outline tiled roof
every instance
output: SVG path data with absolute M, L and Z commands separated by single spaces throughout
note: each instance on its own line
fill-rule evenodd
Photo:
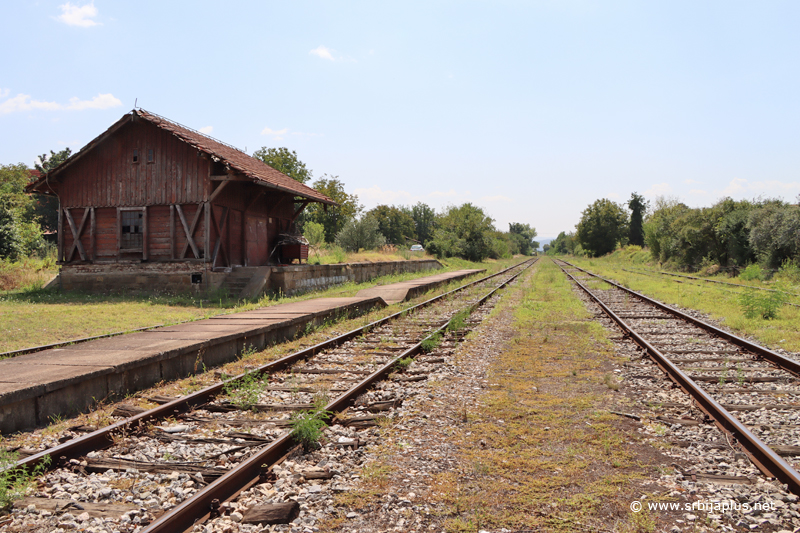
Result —
M 262 182 L 268 186 L 313 201 L 333 205 L 337 205 L 331 198 L 297 181 L 264 163 L 233 147 L 157 115 L 141 109 L 135 109 L 102 134 L 47 174 L 56 173 L 84 155 L 101 140 L 115 131 L 124 123 L 135 117 L 139 117 L 170 133 L 199 150 L 225 163 L 233 170 L 256 181 Z M 45 180 L 44 176 L 26 187 L 29 192 L 35 190 L 44 191 L 38 189 Z
M 329 204 L 336 204 L 332 199 L 278 171 L 261 161 L 248 155 L 241 151 L 198 132 L 184 127 L 169 120 L 141 109 L 137 109 L 133 112 L 162 129 L 167 131 L 203 152 L 216 157 L 227 163 L 233 169 L 253 179 L 265 182 L 279 189 L 316 201 Z

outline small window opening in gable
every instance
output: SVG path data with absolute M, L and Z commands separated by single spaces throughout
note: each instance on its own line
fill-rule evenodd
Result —
M 121 211 L 121 239 L 120 248 L 125 249 L 141 249 L 143 242 L 142 222 L 143 216 L 142 212 L 138 211 Z
M 147 158 L 147 162 L 149 163 L 153 163 L 154 161 L 154 153 L 153 149 L 148 149 Z
M 133 157 L 132 162 L 134 163 L 138 163 L 139 161 L 138 149 L 134 149 L 133 152 Z

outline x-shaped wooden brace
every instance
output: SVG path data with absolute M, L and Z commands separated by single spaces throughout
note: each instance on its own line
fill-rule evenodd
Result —
M 229 257 L 226 250 L 227 244 L 227 239 L 225 245 L 221 246 L 223 231 L 225 229 L 228 218 L 229 211 L 228 207 L 223 207 L 221 221 L 218 221 L 216 215 L 215 217 L 213 206 L 211 208 L 211 218 L 216 229 L 217 233 L 217 238 L 214 247 L 212 258 L 212 269 L 216 264 L 216 260 L 220 251 L 221 251 L 225 259 L 225 264 L 229 266 Z
M 193 253 L 196 259 L 200 259 L 200 254 L 193 237 L 198 223 L 203 210 L 203 204 L 198 204 L 191 226 L 188 225 L 186 218 L 180 206 L 176 204 L 175 207 L 178 214 L 186 236 L 187 241 L 184 245 L 178 258 L 182 260 L 185 256 L 188 248 L 191 247 Z
M 64 212 L 69 226 L 73 236 L 73 243 L 66 257 L 65 261 L 70 263 L 76 249 L 78 250 L 81 260 L 86 261 L 87 259 L 86 253 L 80 239 L 82 234 L 91 209 L 89 208 L 85 208 L 81 222 L 77 230 L 69 208 L 64 208 Z

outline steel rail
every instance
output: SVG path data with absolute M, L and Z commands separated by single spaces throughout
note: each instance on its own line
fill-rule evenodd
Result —
M 800 377 L 800 363 L 738 336 L 689 315 L 681 311 L 610 280 L 563 260 L 559 260 L 572 267 L 588 274 L 658 307 L 663 310 L 680 317 L 709 332 L 755 353 L 762 358 L 772 362 L 780 368 Z
M 115 435 L 133 431 L 149 422 L 187 412 L 196 407 L 208 402 L 221 393 L 228 382 L 237 380 L 251 373 L 263 374 L 280 370 L 309 357 L 320 351 L 340 345 L 370 330 L 383 325 L 408 313 L 428 306 L 468 287 L 501 275 L 530 261 L 529 259 L 493 274 L 471 282 L 429 299 L 416 305 L 374 321 L 366 325 L 283 357 L 245 373 L 230 378 L 144 412 L 125 419 L 17 461 L 13 468 L 25 468 L 30 470 L 40 465 L 47 465 L 54 469 L 69 460 L 84 455 L 89 452 L 111 446 Z
M 295 443 L 291 435 L 291 431 L 287 431 L 266 447 L 232 469 L 213 482 L 203 488 L 194 495 L 160 517 L 144 529 L 141 533 L 174 533 L 188 530 L 196 523 L 208 518 L 213 508 L 237 495 L 243 490 L 256 482 L 264 471 L 276 461 L 285 455 Z M 422 341 L 407 349 L 327 405 L 325 410 L 335 413 L 339 413 L 348 407 L 361 395 L 394 370 L 397 362 L 404 358 L 416 356 L 421 351 Z M 481 305 L 501 288 L 506 286 L 537 261 L 532 259 L 527 266 L 467 308 L 471 312 Z M 445 331 L 452 319 L 430 333 L 424 340 Z
M 757 436 L 699 386 L 695 381 L 682 371 L 661 352 L 646 340 L 569 272 L 562 267 L 562 271 L 593 299 L 614 322 L 642 348 L 646 351 L 653 361 L 687 394 L 691 396 L 701 410 L 712 419 L 719 428 L 733 437 L 734 443 L 738 442 L 754 464 L 768 477 L 773 477 L 786 484 L 792 493 L 800 496 L 800 474 Z M 607 280 L 601 277 L 562 260 L 566 264 L 642 298 L 651 303 L 657 302 Z M 663 305 L 657 305 L 660 308 L 674 313 L 682 318 L 689 316 Z

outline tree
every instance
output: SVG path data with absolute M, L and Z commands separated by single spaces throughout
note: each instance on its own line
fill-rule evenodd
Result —
M 0 226 L 0 230 L 3 234 L 0 238 L 3 242 L 0 246 L 0 257 L 7 257 L 14 258 L 20 255 L 43 252 L 46 246 L 42 236 L 38 217 L 35 212 L 35 202 L 31 195 L 25 193 L 24 188 L 30 180 L 31 171 L 22 163 L 15 165 L 0 165 Z
M 41 227 L 43 232 L 55 232 L 58 228 L 58 212 L 59 202 L 58 197 L 40 194 L 35 195 L 35 212 L 40 218 Z M 71 156 L 72 152 L 70 148 L 66 148 L 58 152 L 50 151 L 50 155 L 43 154 L 37 158 L 39 160 L 35 164 L 35 168 L 42 176 L 65 161 Z
M 324 194 L 340 205 L 336 206 L 325 206 L 317 203 L 311 204 L 307 209 L 306 219 L 323 225 L 325 232 L 325 240 L 330 243 L 334 241 L 337 235 L 348 221 L 359 215 L 363 208 L 358 202 L 358 195 L 345 193 L 344 184 L 336 176 L 328 177 L 324 176 L 316 181 L 312 185 L 315 190 Z
M 436 214 L 433 208 L 422 202 L 419 202 L 411 208 L 411 217 L 414 219 L 416 238 L 419 242 L 424 245 L 432 238 L 436 225 Z
M 274 148 L 262 147 L 254 152 L 253 157 L 259 159 L 273 168 L 283 173 L 301 183 L 306 184 L 312 177 L 312 172 L 306 168 L 305 164 L 299 160 L 296 151 L 289 151 L 286 147 Z
M 536 230 L 528 224 L 516 223 L 509 223 L 509 232 L 512 244 L 514 244 L 512 253 L 517 253 L 525 255 L 531 255 L 534 250 L 538 249 L 538 243 L 533 240 L 537 234 Z
M 648 202 L 644 200 L 644 197 L 634 192 L 628 202 L 628 206 L 631 211 L 628 242 L 633 245 L 644 246 L 644 234 L 643 223 L 644 217 L 648 208 Z
M 468 202 L 458 207 L 451 206 L 439 217 L 433 239 L 428 244 L 429 251 L 440 257 L 450 257 L 455 256 L 474 261 L 482 261 L 492 254 L 492 234 L 495 230 L 492 219 L 485 214 L 482 209 Z
M 559 254 L 574 254 L 577 244 L 574 233 L 566 233 L 562 231 L 558 235 L 550 244 L 548 250 L 545 250 L 546 254 L 549 251 L 552 255 Z
M 377 221 L 379 230 L 390 244 L 405 246 L 407 239 L 416 240 L 415 224 L 412 217 L 401 209 L 394 206 L 379 205 L 366 213 L 366 216 L 372 217 Z
M 351 219 L 347 221 L 341 231 L 336 235 L 336 244 L 340 246 L 347 251 L 353 252 L 357 252 L 361 249 L 365 249 L 369 250 L 378 248 L 386 242 L 384 236 L 380 233 L 377 220 L 373 217 L 365 216 L 360 219 Z
M 581 246 L 592 256 L 604 255 L 613 251 L 621 240 L 627 237 L 627 229 L 628 221 L 627 214 L 621 206 L 607 199 L 599 199 L 584 210 L 580 221 L 576 227 L 576 237 Z
M 747 225 L 750 233 L 750 242 L 756 254 L 770 267 L 778 267 L 787 259 L 800 260 L 800 207 L 786 204 L 778 200 L 766 201 L 762 206 L 750 213 Z

